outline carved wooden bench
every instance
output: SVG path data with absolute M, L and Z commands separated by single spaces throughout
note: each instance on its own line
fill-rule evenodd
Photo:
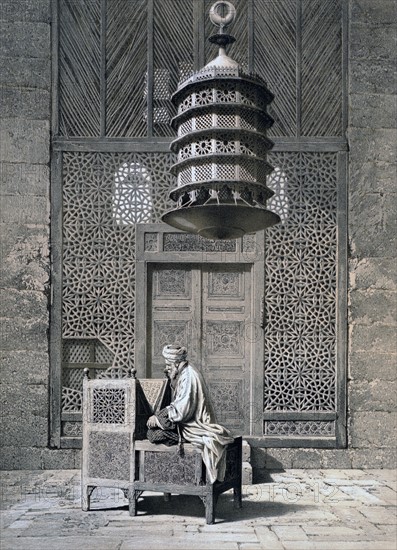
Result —
M 82 472 L 82 510 L 89 510 L 92 492 L 95 488 L 104 487 L 121 489 L 129 502 L 130 515 L 136 515 L 138 499 L 144 491 L 162 492 L 168 497 L 173 493 L 199 496 L 204 502 L 207 523 L 213 523 L 215 518 L 215 507 L 219 494 L 233 488 L 235 505 L 241 507 L 241 486 L 242 442 L 241 437 L 236 438 L 227 448 L 225 481 L 212 484 L 206 478 L 206 469 L 199 450 L 191 444 L 183 444 L 183 457 L 179 453 L 179 446 L 154 445 L 146 439 L 147 428 L 145 423 L 152 414 L 170 402 L 169 380 L 151 379 L 138 380 L 134 378 L 107 380 L 90 380 L 86 371 L 83 383 L 83 449 Z
M 172 493 L 199 496 L 204 503 L 206 522 L 210 524 L 214 523 L 216 502 L 220 494 L 233 488 L 235 506 L 241 508 L 241 476 L 242 454 L 242 437 L 237 437 L 232 444 L 227 445 L 226 456 L 226 469 L 224 481 L 211 484 L 206 478 L 206 468 L 202 460 L 200 450 L 190 444 L 183 444 L 183 457 L 179 453 L 179 447 L 153 444 L 146 440 L 135 441 L 135 449 L 136 479 L 132 485 L 131 491 L 129 496 L 130 514 L 135 516 L 137 512 L 137 500 L 144 490 L 162 492 L 168 495 Z

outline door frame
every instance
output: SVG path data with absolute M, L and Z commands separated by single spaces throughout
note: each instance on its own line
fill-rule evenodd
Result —
M 148 270 L 152 264 L 166 263 L 171 264 L 195 264 L 203 266 L 210 264 L 251 264 L 252 275 L 251 312 L 253 323 L 249 328 L 251 344 L 251 357 L 249 394 L 250 420 L 250 434 L 245 435 L 258 436 L 263 436 L 264 346 L 263 313 L 264 290 L 265 286 L 264 275 L 264 252 L 265 240 L 263 231 L 234 241 L 235 247 L 234 251 L 226 250 L 226 246 L 219 242 L 207 241 L 203 242 L 200 238 L 169 227 L 165 224 L 136 224 L 136 290 L 135 319 L 135 366 L 138 377 L 146 378 L 146 360 L 148 352 L 146 338 L 148 295 Z M 192 244 L 191 251 L 186 244 L 178 249 L 167 246 L 167 239 L 175 235 L 187 235 L 186 242 Z M 205 246 L 208 242 L 208 250 L 199 249 L 201 245 Z

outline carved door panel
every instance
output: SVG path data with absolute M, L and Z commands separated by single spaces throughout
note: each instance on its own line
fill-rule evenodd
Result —
M 251 272 L 250 265 L 206 265 L 202 272 L 202 367 L 204 376 L 207 381 L 218 421 L 235 433 L 249 433 L 249 398 L 251 355 L 249 332 L 251 328 Z
M 249 395 L 251 364 L 250 338 L 246 336 L 251 328 L 251 272 L 250 265 L 190 264 L 153 264 L 149 270 L 148 293 L 147 337 L 148 337 L 147 375 L 154 377 L 163 377 L 164 360 L 161 354 L 163 346 L 169 342 L 186 346 L 189 351 L 189 360 L 202 371 L 210 392 L 217 420 L 235 433 L 249 433 Z
M 199 290 L 200 284 L 199 280 L 200 274 L 199 270 L 190 265 L 162 264 L 153 266 L 149 272 L 148 301 L 148 336 L 150 340 L 150 354 L 147 358 L 147 375 L 156 378 L 164 377 L 164 359 L 161 353 L 164 345 L 171 343 L 183 345 L 189 349 L 190 360 L 196 364 L 200 364 L 199 325 L 199 316 L 200 312 L 196 305 L 200 301 Z

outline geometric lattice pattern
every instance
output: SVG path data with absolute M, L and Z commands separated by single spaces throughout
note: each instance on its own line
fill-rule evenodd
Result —
M 80 411 L 82 407 L 82 392 L 72 388 L 66 387 L 62 387 L 62 412 L 73 412 Z
M 288 207 L 283 223 L 267 231 L 265 267 L 266 273 L 265 384 L 264 397 L 265 411 L 335 411 L 335 375 L 336 259 L 337 155 L 332 153 L 274 153 L 271 160 L 283 175 L 283 184 Z M 277 198 L 276 200 L 270 207 L 277 212 Z
M 113 353 L 103 344 L 95 339 L 86 340 L 80 339 L 63 339 L 62 362 L 69 365 L 78 364 L 112 364 L 113 360 Z
M 282 223 L 287 222 L 288 212 L 288 208 L 289 200 L 287 186 L 287 177 L 286 175 L 279 166 L 275 166 L 273 171 L 268 177 L 269 187 L 273 190 L 275 194 L 271 199 L 268 204 L 271 204 L 273 209 L 280 217 Z
M 115 355 L 113 366 L 119 367 L 133 367 L 134 332 L 135 276 L 135 221 L 159 222 L 161 216 L 169 207 L 168 191 L 173 184 L 173 178 L 168 172 L 173 160 L 172 154 L 122 153 L 65 153 L 63 169 L 63 338 L 96 338 Z M 137 196 L 150 197 L 150 200 L 139 201 Z M 132 212 L 128 212 L 129 204 Z
M 62 364 L 63 408 L 63 412 L 79 412 L 81 409 L 81 397 L 83 377 L 83 366 L 88 367 L 92 377 L 98 377 L 108 369 L 113 364 L 114 354 L 106 345 L 96 339 L 63 339 L 62 354 Z
M 83 369 L 79 368 L 74 369 L 68 368 L 63 367 L 62 374 L 62 383 L 63 387 L 68 388 L 75 389 L 73 390 L 81 391 L 83 378 Z
M 109 388 L 107 389 L 93 389 L 92 398 L 92 418 L 91 422 L 111 424 L 115 423 L 119 424 L 123 424 L 125 420 L 125 389 L 120 389 Z
M 264 435 L 293 436 L 331 436 L 335 435 L 335 423 L 332 421 L 267 421 L 265 424 L 265 428 Z
M 150 222 L 153 209 L 151 195 L 152 195 L 150 178 L 145 167 L 138 163 L 124 163 L 115 174 L 115 187 L 113 195 L 113 210 L 114 216 L 118 224 L 127 225 L 129 224 Z
M 87 363 L 91 362 L 91 340 L 63 340 L 62 359 L 62 363 Z
M 170 207 L 168 192 L 174 181 L 168 170 L 173 161 L 173 154 L 123 153 L 65 153 L 63 159 L 63 313 L 64 363 L 105 363 L 110 361 L 112 372 L 103 371 L 99 377 L 116 377 L 127 374 L 127 369 L 133 366 L 134 336 L 135 285 L 135 222 L 159 222 L 162 214 Z M 81 389 L 81 372 L 68 370 L 63 374 L 64 382 L 76 391 Z
M 336 271 L 336 153 L 271 153 L 271 161 L 276 168 L 269 180 L 269 186 L 277 192 L 268 205 L 282 217 L 282 223 L 267 232 L 266 257 L 266 297 L 265 410 L 298 411 L 335 411 L 335 307 Z M 172 155 L 155 154 L 65 153 L 64 158 L 64 223 L 63 332 L 66 342 L 81 342 L 80 351 L 70 345 L 63 352 L 83 354 L 73 360 L 82 363 L 88 361 L 88 338 L 94 338 L 114 356 L 111 373 L 99 377 L 125 375 L 127 368 L 133 366 L 135 278 L 134 268 L 135 252 L 135 228 L 132 219 L 128 222 L 116 208 L 116 190 L 121 173 L 131 176 L 131 185 L 138 185 L 141 177 L 145 191 L 150 195 L 150 202 L 134 201 L 137 219 L 155 222 L 168 207 L 167 194 L 171 184 L 168 169 L 173 160 Z M 74 391 L 64 395 L 64 402 L 71 411 L 76 400 L 75 392 L 81 385 L 81 371 L 66 369 L 64 385 Z M 216 353 L 216 330 L 217 326 L 210 325 L 211 352 Z M 230 342 L 237 341 L 241 335 L 237 329 Z

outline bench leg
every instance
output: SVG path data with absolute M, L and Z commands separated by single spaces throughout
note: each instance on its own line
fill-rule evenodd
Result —
M 215 514 L 213 498 L 211 497 L 207 497 L 205 505 L 206 523 L 209 524 L 214 524 L 215 518 Z
M 129 515 L 132 516 L 136 516 L 137 514 L 137 503 L 139 495 L 142 492 L 131 489 L 129 492 L 129 497 L 128 495 L 129 503 Z
M 240 485 L 233 488 L 234 498 L 234 507 L 237 508 L 242 508 L 242 490 L 241 485 Z
M 203 499 L 204 501 L 205 507 L 205 511 L 206 523 L 209 524 L 214 524 L 215 520 L 215 510 L 216 502 L 217 498 L 214 493 L 213 486 L 210 486 L 206 495 Z
M 89 511 L 90 509 L 91 500 L 91 496 L 95 488 L 94 486 L 90 486 L 88 485 L 83 487 L 81 501 L 82 499 L 82 510 L 85 511 Z

